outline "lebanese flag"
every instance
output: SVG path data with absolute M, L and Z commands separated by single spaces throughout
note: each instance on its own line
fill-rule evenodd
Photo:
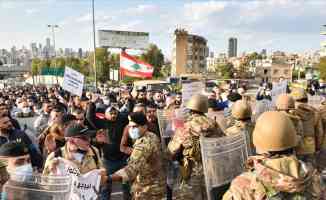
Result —
M 123 51 L 120 56 L 120 72 L 122 77 L 125 76 L 141 78 L 151 78 L 153 75 L 153 66 L 140 60 L 135 58 Z

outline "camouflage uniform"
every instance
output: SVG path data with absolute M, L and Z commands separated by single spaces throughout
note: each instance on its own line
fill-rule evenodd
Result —
M 132 194 L 134 200 L 159 200 L 164 198 L 166 193 L 166 178 L 163 167 L 163 156 L 160 144 L 159 139 L 154 133 L 148 132 L 145 135 L 138 139 L 136 141 L 133 147 L 133 151 L 129 159 L 127 166 L 115 173 L 122 177 L 124 181 L 132 181 Z
M 319 116 L 321 121 L 322 127 L 323 130 L 321 135 L 320 136 L 320 140 L 318 146 L 320 151 L 317 156 L 317 165 L 320 170 L 325 170 L 326 168 L 326 104 L 325 106 L 323 102 L 323 104 L 319 109 Z
M 223 135 L 217 124 L 214 120 L 208 118 L 204 115 L 197 114 L 193 114 L 186 120 L 184 129 L 178 129 L 175 135 L 172 139 L 168 146 L 168 150 L 171 155 L 175 155 L 178 151 L 182 151 L 181 168 L 182 183 L 175 194 L 176 194 L 176 199 L 188 200 L 202 200 L 207 199 L 204 176 L 203 172 L 203 168 L 200 149 L 200 136 L 209 137 L 218 137 Z
M 295 110 L 292 113 L 296 116 L 300 117 L 301 121 L 302 121 L 303 131 L 303 137 L 301 142 L 296 149 L 297 154 L 299 159 L 315 164 L 315 156 L 316 152 L 318 149 L 319 141 L 321 140 L 320 135 L 323 131 L 322 130 L 322 126 L 320 120 L 318 116 L 317 110 L 313 107 L 309 105 L 305 104 L 299 104 Z
M 234 135 L 241 133 L 247 132 L 246 133 L 249 141 L 248 144 L 250 144 L 250 152 L 254 153 L 253 152 L 254 148 L 252 141 L 252 134 L 254 127 L 254 123 L 248 120 L 249 121 L 245 121 L 235 120 L 235 124 L 231 127 L 225 130 L 225 134 L 229 136 Z
M 318 175 L 316 170 L 300 161 L 294 156 L 277 156 L 268 158 L 261 156 L 250 157 L 247 163 L 247 171 L 234 179 L 231 184 L 230 188 L 223 197 L 223 200 L 284 200 L 317 200 L 321 199 L 321 189 Z

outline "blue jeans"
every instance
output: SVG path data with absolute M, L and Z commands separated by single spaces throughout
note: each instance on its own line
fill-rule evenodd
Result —
M 113 174 L 127 165 L 127 161 L 125 160 L 120 160 L 114 161 L 103 159 L 103 164 L 105 168 L 107 171 L 108 175 L 112 175 Z M 130 188 L 129 184 L 123 183 L 121 188 L 123 193 L 123 200 L 131 200 Z M 107 189 L 108 197 L 107 199 L 110 199 L 111 197 L 112 189 L 112 185 L 113 184 L 109 185 Z

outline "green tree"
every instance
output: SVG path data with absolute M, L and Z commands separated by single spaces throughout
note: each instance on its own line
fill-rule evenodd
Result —
M 320 74 L 320 78 L 324 80 L 326 80 L 326 57 L 321 57 L 320 60 L 318 67 L 319 67 Z
M 234 69 L 233 64 L 231 63 L 227 63 L 225 64 L 217 65 L 215 71 L 220 75 L 218 76 L 222 76 L 220 77 L 224 79 L 229 79 L 233 77 Z
M 154 44 L 150 44 L 146 52 L 141 55 L 140 59 L 150 64 L 154 67 L 154 74 L 153 72 L 154 77 L 158 77 L 162 76 L 161 70 L 164 63 L 164 56 L 161 50 Z
M 38 58 L 34 58 L 33 60 L 32 58 L 31 69 L 32 76 L 38 75 L 40 72 L 40 68 L 41 60 Z
M 163 77 L 169 77 L 171 74 L 171 62 L 167 62 L 162 66 L 161 73 Z

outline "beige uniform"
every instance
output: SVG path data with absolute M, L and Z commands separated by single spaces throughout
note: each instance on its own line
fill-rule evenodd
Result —
M 166 175 L 163 167 L 163 156 L 159 139 L 154 133 L 148 132 L 145 135 L 135 141 L 132 153 L 129 159 L 127 166 L 115 173 L 123 177 L 123 181 L 130 181 L 132 184 L 132 195 L 134 200 L 160 200 L 164 198 L 166 193 Z
M 184 129 L 179 129 L 172 139 L 168 146 L 168 150 L 171 155 L 175 155 L 178 151 L 182 150 L 182 154 L 181 169 L 182 183 L 178 189 L 173 195 L 176 196 L 176 199 L 189 200 L 202 200 L 207 199 L 206 190 L 203 171 L 203 167 L 201 158 L 200 145 L 200 141 L 199 143 L 200 136 L 209 137 L 219 137 L 224 135 L 214 120 L 210 119 L 204 115 L 192 114 L 186 121 Z

